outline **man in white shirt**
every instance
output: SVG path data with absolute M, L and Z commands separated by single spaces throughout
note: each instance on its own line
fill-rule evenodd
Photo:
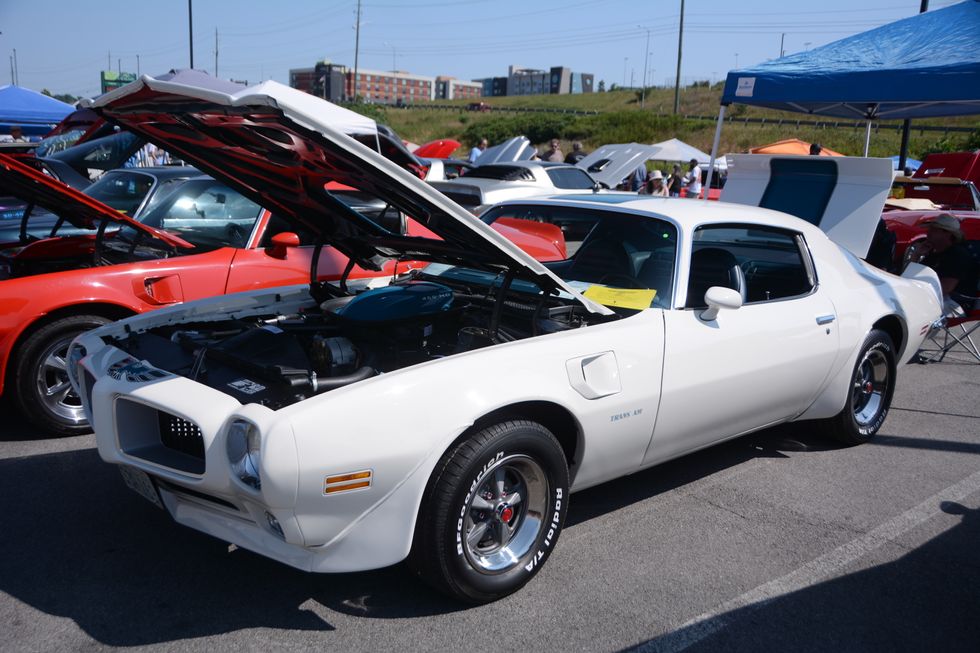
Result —
M 686 183 L 687 193 L 686 197 L 691 198 L 698 198 L 702 188 L 702 172 L 697 160 L 692 158 L 689 163 L 690 167 L 688 174 L 684 178 Z

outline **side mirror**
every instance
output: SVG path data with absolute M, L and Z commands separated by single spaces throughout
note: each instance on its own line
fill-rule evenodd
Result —
M 287 252 L 289 248 L 299 247 L 300 243 L 299 236 L 293 232 L 281 232 L 271 237 L 271 247 L 266 251 L 272 258 L 285 259 L 287 256 Z
M 708 307 L 700 315 L 700 319 L 704 321 L 711 321 L 715 320 L 720 309 L 724 308 L 733 310 L 742 307 L 742 298 L 740 293 L 734 289 L 718 286 L 712 286 L 706 291 L 704 300 Z

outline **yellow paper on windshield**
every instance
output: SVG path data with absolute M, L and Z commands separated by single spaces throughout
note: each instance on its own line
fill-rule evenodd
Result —
M 627 289 L 613 288 L 597 285 L 592 285 L 582 294 L 591 300 L 603 305 L 638 310 L 649 308 L 656 294 L 656 289 Z

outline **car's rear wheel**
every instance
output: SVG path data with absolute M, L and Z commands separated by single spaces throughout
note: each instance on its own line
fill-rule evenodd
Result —
M 79 396 L 70 385 L 67 369 L 67 354 L 69 346 L 74 338 L 84 332 L 108 323 L 108 318 L 92 315 L 78 315 L 60 319 L 43 326 L 30 335 L 20 346 L 13 368 L 16 378 L 16 401 L 25 418 L 34 425 L 47 432 L 62 435 L 69 435 L 87 432 L 89 428 Z
M 878 432 L 888 413 L 895 385 L 896 367 L 894 345 L 887 333 L 877 329 L 871 331 L 864 341 L 853 371 L 844 408 L 838 415 L 826 421 L 829 433 L 833 438 L 846 444 L 860 444 L 868 441 Z
M 536 422 L 513 420 L 487 427 L 459 443 L 443 456 L 424 496 L 409 564 L 419 575 L 436 588 L 456 598 L 473 603 L 489 602 L 510 594 L 526 584 L 544 564 L 556 544 L 567 512 L 569 483 L 567 465 L 562 448 L 550 431 Z

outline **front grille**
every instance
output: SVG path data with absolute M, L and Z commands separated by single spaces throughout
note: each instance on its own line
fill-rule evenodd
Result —
M 160 439 L 163 446 L 204 461 L 204 446 L 202 430 L 194 423 L 174 415 L 159 410 L 158 419 L 160 434 Z
M 198 425 L 184 418 L 139 402 L 120 397 L 115 402 L 115 420 L 119 445 L 127 455 L 148 461 L 161 466 L 200 476 L 205 470 L 205 451 L 203 433 Z

